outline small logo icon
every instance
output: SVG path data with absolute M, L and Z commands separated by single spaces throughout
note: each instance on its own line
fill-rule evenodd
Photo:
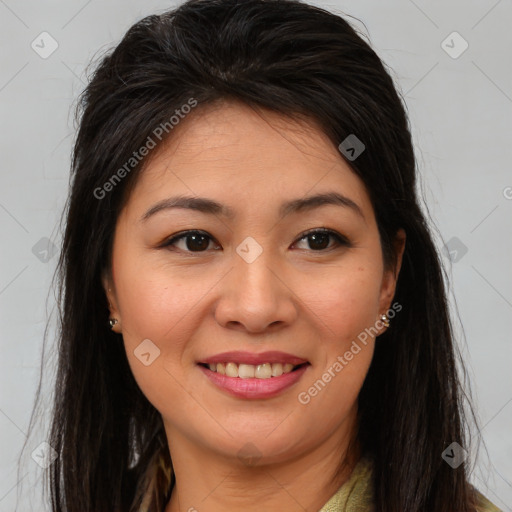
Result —
M 453 59 L 457 59 L 466 51 L 469 46 L 468 42 L 464 39 L 460 33 L 455 31 L 450 34 L 443 40 L 441 44 L 441 48 Z
M 508 186 L 503 189 L 503 196 L 508 200 L 512 200 L 512 186 Z
M 41 262 L 46 263 L 57 253 L 57 249 L 53 242 L 46 237 L 42 237 L 32 248 L 32 252 Z
M 57 41 L 47 32 L 43 31 L 31 42 L 31 47 L 42 59 L 46 59 L 50 57 L 57 49 L 59 45 Z
M 239 450 L 237 456 L 245 465 L 250 466 L 254 466 L 262 456 L 261 452 L 258 449 L 252 442 L 248 442 Z
M 263 249 L 253 237 L 247 237 L 237 246 L 236 251 L 247 263 L 251 263 L 255 261 L 263 251 Z
M 134 351 L 134 355 L 146 366 L 151 365 L 160 355 L 160 350 L 150 339 L 145 339 L 138 345 Z
M 57 453 L 55 449 L 49 444 L 45 441 L 40 444 L 31 454 L 31 457 L 41 468 L 46 469 L 52 464 L 57 457 Z
M 464 255 L 468 252 L 468 248 L 458 237 L 453 237 L 444 245 L 443 250 L 444 255 L 454 263 L 456 263 L 462 259 Z
M 456 442 L 452 442 L 442 453 L 442 457 L 451 467 L 455 469 L 461 465 L 467 457 L 468 455 L 467 451 L 459 444 Z
M 365 146 L 361 140 L 354 134 L 350 134 L 339 144 L 338 149 L 349 161 L 353 161 L 357 159 L 365 149 Z

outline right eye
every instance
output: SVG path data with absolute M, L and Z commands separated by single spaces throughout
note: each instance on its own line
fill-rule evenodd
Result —
M 204 232 L 196 230 L 189 230 L 172 236 L 163 243 L 161 247 L 167 247 L 173 250 L 177 247 L 180 250 L 186 252 L 205 252 L 209 245 L 209 242 L 214 240 L 211 236 Z M 182 247 L 178 247 L 176 243 L 184 241 Z

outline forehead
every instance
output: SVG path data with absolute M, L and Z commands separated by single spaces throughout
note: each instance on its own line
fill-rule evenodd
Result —
M 195 162 L 208 161 L 211 166 L 215 166 L 215 160 L 220 158 L 219 165 L 225 166 L 230 160 L 237 164 L 240 157 L 246 160 L 249 156 L 251 165 L 275 163 L 279 164 L 279 168 L 282 172 L 288 159 L 294 162 L 301 160 L 321 160 L 332 164 L 341 158 L 331 142 L 313 120 L 299 121 L 271 111 L 256 109 L 239 102 L 220 101 L 213 104 L 200 107 L 183 119 L 166 142 L 160 149 L 157 156 L 172 156 L 177 161 L 193 158 Z
M 337 148 L 315 122 L 293 120 L 274 112 L 258 110 L 237 102 L 219 102 L 212 105 L 197 107 L 195 111 L 184 118 L 172 131 L 171 136 L 158 147 L 142 170 L 128 201 L 130 208 L 139 211 L 150 203 L 180 194 L 214 197 L 222 198 L 223 203 L 233 203 L 233 213 L 254 203 L 259 206 L 282 203 L 283 199 L 300 197 L 316 192 L 335 191 L 349 197 L 364 210 L 373 210 L 363 183 L 341 156 Z

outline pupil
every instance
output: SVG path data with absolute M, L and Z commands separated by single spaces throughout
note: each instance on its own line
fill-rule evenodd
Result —
M 195 249 L 194 248 L 193 244 L 198 242 L 200 238 L 202 242 L 203 243 L 199 242 L 199 246 L 196 245 L 195 248 L 200 250 L 202 249 L 206 249 L 208 246 L 208 241 L 204 235 L 189 235 L 187 238 L 187 249 L 191 250 Z M 195 242 L 190 243 L 189 243 L 192 238 L 194 241 Z
M 322 234 L 315 234 L 309 235 L 310 239 L 310 245 L 312 249 L 323 249 L 327 247 L 328 246 L 329 238 L 329 234 L 324 233 Z M 315 248 L 315 243 L 317 243 L 320 242 L 320 247 L 317 245 Z M 311 241 L 313 241 L 313 244 L 311 244 Z M 323 242 L 328 242 L 326 243 L 321 243 Z

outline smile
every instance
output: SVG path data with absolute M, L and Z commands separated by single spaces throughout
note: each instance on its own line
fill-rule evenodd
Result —
M 250 379 L 248 378 L 267 379 L 278 377 L 284 374 L 290 373 L 302 365 L 294 365 L 290 363 L 266 363 L 255 365 L 230 362 L 225 363 L 210 363 L 208 367 L 210 371 L 233 378 Z
M 215 355 L 198 362 L 198 367 L 209 381 L 216 389 L 235 397 L 245 399 L 266 399 L 274 397 L 284 392 L 300 380 L 311 364 L 305 359 L 286 353 L 274 351 L 257 354 L 248 352 L 236 351 Z

